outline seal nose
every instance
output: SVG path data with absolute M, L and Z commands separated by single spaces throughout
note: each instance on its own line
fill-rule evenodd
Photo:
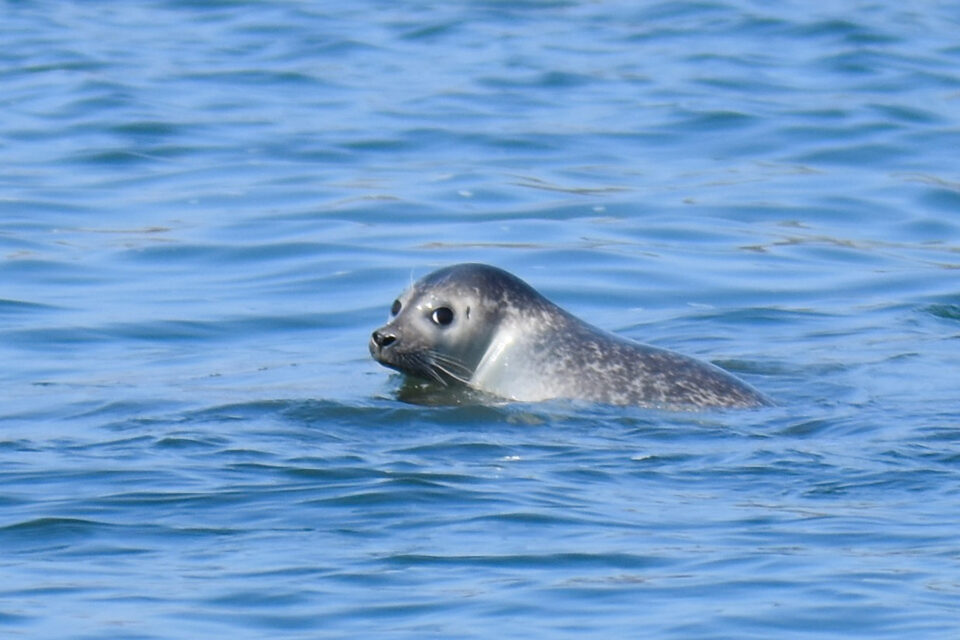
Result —
M 381 349 L 385 348 L 396 341 L 396 336 L 376 330 L 372 334 L 372 341 Z

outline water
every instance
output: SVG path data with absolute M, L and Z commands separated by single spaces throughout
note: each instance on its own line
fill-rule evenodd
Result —
M 378 637 L 947 638 L 960 632 L 960 438 L 957 382 L 960 357 L 960 56 L 958 3 L 570 2 L 301 3 L 279 2 L 4 3 L 0 23 L 0 358 L 0 634 L 27 638 Z M 369 360 L 365 341 L 410 279 L 459 261 L 485 261 L 509 269 L 596 326 L 722 364 L 777 400 L 778 407 L 757 411 L 682 414 L 564 403 L 492 406 L 418 406 L 400 401 L 402 380 Z

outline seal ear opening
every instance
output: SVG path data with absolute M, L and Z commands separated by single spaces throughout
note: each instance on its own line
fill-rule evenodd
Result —
M 470 308 L 468 305 L 465 310 L 465 315 L 466 319 L 469 319 L 470 317 Z

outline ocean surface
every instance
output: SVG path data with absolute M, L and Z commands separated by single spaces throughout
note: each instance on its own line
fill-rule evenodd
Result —
M 32 1 L 0 3 L 0 637 L 33 639 L 406 638 L 938 639 L 960 637 L 960 3 L 928 0 L 820 3 L 723 0 L 668 2 L 534 0 L 442 2 Z M 507 268 L 592 325 L 720 364 L 773 398 L 777 406 L 753 411 L 668 412 L 567 402 L 442 405 L 409 402 L 402 377 L 370 360 L 366 343 L 399 292 L 436 267 L 468 260 Z

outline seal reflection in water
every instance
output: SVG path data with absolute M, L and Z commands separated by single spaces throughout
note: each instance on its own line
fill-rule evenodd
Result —
M 529 285 L 506 271 L 484 264 L 460 264 L 437 270 L 415 283 L 392 304 L 390 322 L 373 332 L 369 345 L 372 356 L 383 365 L 445 386 L 462 384 L 479 391 L 515 401 L 538 401 L 557 398 L 579 399 L 601 403 L 683 409 L 727 407 L 755 407 L 770 404 L 764 396 L 734 376 L 714 366 L 677 353 L 628 340 L 585 323 L 543 297 Z

